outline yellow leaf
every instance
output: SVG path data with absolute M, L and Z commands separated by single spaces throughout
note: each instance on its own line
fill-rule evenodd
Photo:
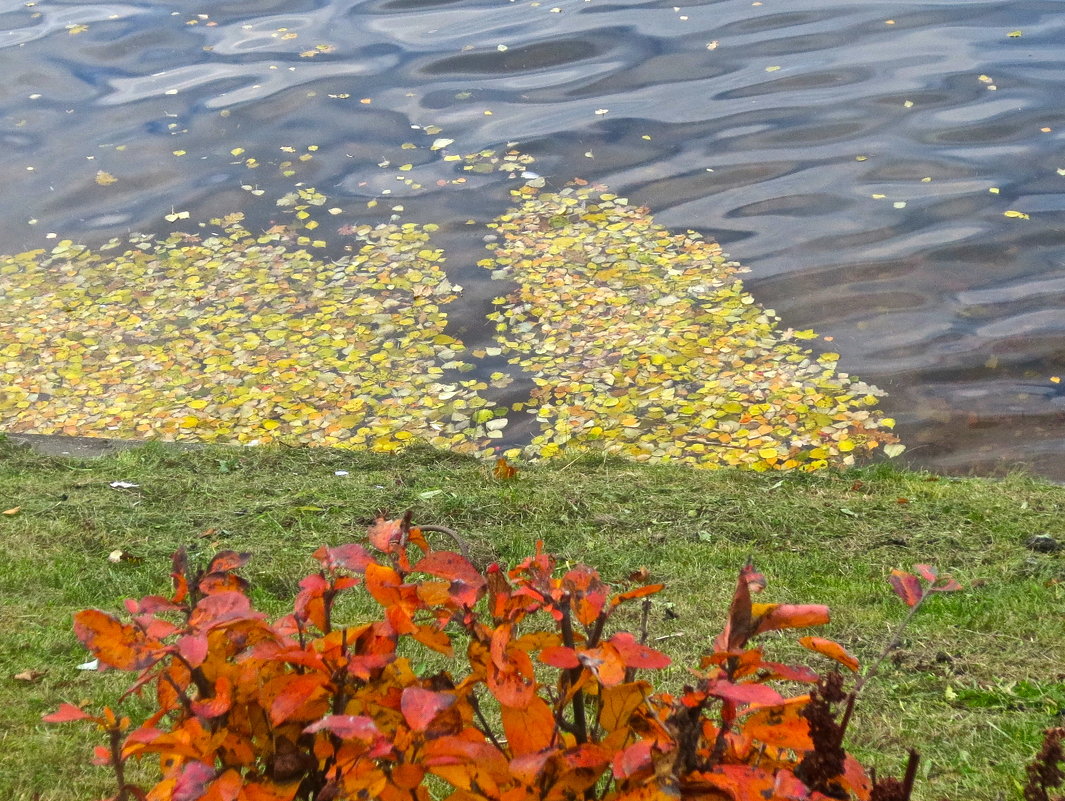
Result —
M 264 420 L 261 424 L 262 428 L 269 430 L 275 430 L 280 426 L 280 422 L 272 419 Z
M 1015 210 L 1008 210 L 1002 213 L 1005 217 L 1012 218 L 1028 220 L 1031 218 L 1028 214 Z
M 17 506 L 3 511 L 2 514 L 10 516 L 18 514 L 21 510 L 21 506 Z
M 117 180 L 113 175 L 105 171 L 101 170 L 96 173 L 95 182 L 98 184 L 104 186 L 115 183 Z

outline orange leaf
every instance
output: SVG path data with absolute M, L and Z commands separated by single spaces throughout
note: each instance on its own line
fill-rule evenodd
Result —
M 243 784 L 243 776 L 235 769 L 231 767 L 212 782 L 207 794 L 203 797 L 203 801 L 237 801 Z
M 599 725 L 606 731 L 610 732 L 625 727 L 631 715 L 644 701 L 651 689 L 651 685 L 646 682 L 638 681 L 603 688 L 600 693 Z
M 536 752 L 549 747 L 553 741 L 555 730 L 554 716 L 549 706 L 540 697 L 534 696 L 526 707 L 522 708 L 501 706 L 502 723 L 512 755 L 516 756 Z
M 94 655 L 102 664 L 122 670 L 140 670 L 153 664 L 159 658 L 162 647 L 160 642 L 146 638 L 135 627 L 124 624 L 102 611 L 89 609 L 78 612 L 74 617 L 74 630 L 77 637 Z
M 323 695 L 323 689 L 326 679 L 321 674 L 309 673 L 307 674 L 287 674 L 273 680 L 263 690 L 264 695 L 273 697 L 269 710 L 271 722 L 276 726 L 290 719 L 307 720 L 318 717 L 321 711 L 314 708 L 313 700 Z
M 246 564 L 250 559 L 252 554 L 248 552 L 239 553 L 232 550 L 224 550 L 217 553 L 212 559 L 206 571 L 207 573 L 218 572 L 225 572 L 238 569 Z
M 511 654 L 511 659 L 504 668 L 499 668 L 493 660 L 489 662 L 487 668 L 487 684 L 490 692 L 501 704 L 514 707 L 521 707 L 531 702 L 535 694 L 536 687 L 531 659 L 524 652 L 516 651 Z
M 778 748 L 788 748 L 800 753 L 814 749 L 810 738 L 808 721 L 800 715 L 810 700 L 808 695 L 789 699 L 783 704 L 758 708 L 744 718 L 739 733 L 740 738 L 748 743 L 753 740 Z
M 825 605 L 761 604 L 752 604 L 752 613 L 755 623 L 755 634 L 787 628 L 800 628 L 826 624 L 830 621 L 829 609 Z
M 592 671 L 600 683 L 606 686 L 613 686 L 621 683 L 625 677 L 625 664 L 617 648 L 613 646 L 609 641 L 596 648 L 590 649 L 581 649 L 578 653 L 578 657 L 581 663 Z
M 834 641 L 824 638 L 812 636 L 807 636 L 799 639 L 799 645 L 819 653 L 842 664 L 854 672 L 858 671 L 859 664 L 858 660 L 846 651 L 844 647 Z
M 427 647 L 437 652 L 449 657 L 453 655 L 453 650 L 450 638 L 446 632 L 442 631 L 431 625 L 417 625 L 414 631 L 410 632 L 413 638 Z
M 666 586 L 660 583 L 658 584 L 651 584 L 639 587 L 626 591 L 614 596 L 611 601 L 614 606 L 624 601 L 643 597 L 658 593 Z
M 504 457 L 499 457 L 496 461 L 495 467 L 492 474 L 498 479 L 503 480 L 513 479 L 517 473 L 517 469 L 510 465 Z
M 400 602 L 402 598 L 399 589 L 403 583 L 399 574 L 389 567 L 374 563 L 367 565 L 365 573 L 365 586 L 370 595 L 381 605 L 387 607 Z
M 391 771 L 390 777 L 393 783 L 402 790 L 409 791 L 415 789 L 420 785 L 425 774 L 425 769 L 418 765 L 405 763 L 394 766 Z

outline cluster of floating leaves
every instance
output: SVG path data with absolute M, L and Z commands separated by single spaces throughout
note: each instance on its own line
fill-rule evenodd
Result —
M 477 451 L 494 412 L 478 393 L 486 385 L 471 376 L 461 345 L 444 332 L 447 317 L 442 308 L 458 294 L 441 268 L 442 253 L 429 244 L 433 225 L 391 224 L 358 226 L 352 231 L 362 246 L 338 261 L 322 260 L 297 244 L 294 229 L 283 225 L 255 235 L 234 215 L 205 237 L 175 234 L 161 240 L 135 236 L 92 251 L 62 240 L 51 252 L 38 250 L 3 259 L 0 266 L 6 301 L 0 309 L 0 381 L 5 385 L 0 416 L 6 430 L 55 434 L 267 443 L 276 440 L 393 450 L 413 438 L 460 451 Z
M 470 351 L 447 331 L 446 307 L 461 291 L 443 272 L 444 253 L 432 245 L 433 223 L 345 224 L 337 233 L 355 238 L 341 259 L 326 259 L 327 237 L 316 214 L 329 200 L 313 188 L 301 187 L 276 201 L 294 220 L 255 234 L 237 213 L 162 239 L 135 234 L 93 250 L 64 239 L 51 249 L 0 257 L 5 302 L 0 310 L 0 427 L 15 432 L 250 443 L 289 442 L 391 451 L 414 441 L 484 456 L 503 443 L 508 417 L 527 412 L 540 428 L 528 442 L 508 441 L 507 455 L 534 458 L 597 449 L 646 461 L 674 461 L 705 467 L 736 465 L 762 470 L 844 465 L 882 445 L 891 456 L 903 449 L 875 407 L 878 390 L 835 370 L 837 354 L 814 356 L 796 342 L 815 334 L 778 329 L 775 313 L 759 308 L 737 278 L 740 267 L 695 233 L 673 234 L 655 223 L 649 211 L 581 181 L 559 192 L 540 191 L 546 180 L 527 170 L 533 159 L 518 150 L 442 156 L 467 174 L 504 172 L 525 182 L 515 193 L 520 205 L 489 224 L 502 236 L 481 264 L 519 287 L 496 302 L 497 349 L 534 382 L 534 391 L 510 407 L 490 401 L 487 389 L 505 389 L 514 376 L 482 369 L 483 351 Z M 428 150 L 444 150 L 453 140 L 437 138 Z M 396 180 L 414 181 L 404 163 Z M 189 212 L 174 212 L 166 221 L 188 220 Z
M 830 463 L 852 464 L 856 455 L 887 444 L 893 453 L 901 447 L 888 429 L 895 423 L 873 409 L 881 391 L 836 370 L 837 353 L 815 356 L 795 342 L 815 334 L 780 329 L 774 312 L 760 308 L 738 279 L 739 265 L 726 259 L 719 246 L 693 232 L 673 233 L 655 223 L 648 209 L 631 207 L 624 198 L 579 183 L 555 193 L 522 188 L 523 204 L 491 224 L 502 236 L 482 265 L 519 285 L 494 314 L 498 343 L 536 383 L 529 410 L 542 429 L 525 450 L 530 457 L 551 457 L 564 450 L 597 448 L 643 461 L 673 461 L 702 466 L 744 465 L 759 470 L 822 467 Z

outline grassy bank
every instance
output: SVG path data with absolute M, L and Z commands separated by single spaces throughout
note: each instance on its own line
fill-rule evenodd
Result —
M 258 603 L 279 614 L 287 605 L 318 544 L 358 540 L 377 512 L 397 515 L 412 508 L 415 522 L 445 524 L 462 532 L 477 560 L 511 562 L 529 553 L 538 538 L 562 558 L 596 565 L 609 581 L 644 565 L 668 587 L 652 618 L 652 635 L 678 665 L 694 664 L 723 620 L 736 569 L 750 554 L 770 581 L 763 600 L 827 603 L 835 616 L 819 633 L 839 640 L 864 662 L 874 659 L 906 611 L 885 582 L 890 569 L 929 561 L 958 578 L 966 591 L 931 599 L 869 690 L 851 729 L 851 747 L 879 771 L 897 771 L 909 745 L 923 753 L 918 799 L 1018 799 L 1023 765 L 1037 749 L 1042 728 L 1060 722 L 1065 710 L 1065 555 L 1033 552 L 1025 542 L 1035 534 L 1062 536 L 1065 489 L 1017 476 L 998 481 L 950 479 L 880 467 L 842 473 L 776 475 L 695 471 L 591 459 L 521 469 L 516 480 L 498 481 L 483 462 L 435 451 L 413 449 L 395 457 L 321 449 L 207 449 L 182 453 L 151 445 L 90 462 L 44 457 L 0 441 L 0 509 L 21 508 L 0 521 L 0 798 L 48 801 L 97 798 L 108 790 L 106 771 L 86 765 L 91 732 L 40 723 L 40 715 L 64 701 L 113 702 L 131 677 L 76 670 L 88 658 L 71 633 L 71 613 L 89 606 L 117 612 L 124 597 L 166 590 L 170 553 L 183 543 L 199 558 L 224 547 L 255 552 L 248 570 Z M 769 647 L 770 655 L 797 657 L 785 636 Z M 677 667 L 664 680 L 680 683 L 685 673 Z M 115 549 L 137 558 L 111 563 Z M 132 482 L 137 488 L 114 489 L 114 481 Z

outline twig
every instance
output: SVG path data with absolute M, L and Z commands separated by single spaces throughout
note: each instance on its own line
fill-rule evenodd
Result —
M 415 526 L 423 532 L 434 532 L 446 534 L 453 539 L 459 549 L 461 554 L 468 560 L 470 559 L 469 547 L 465 540 L 454 530 L 445 526 L 433 524 L 425 524 Z

